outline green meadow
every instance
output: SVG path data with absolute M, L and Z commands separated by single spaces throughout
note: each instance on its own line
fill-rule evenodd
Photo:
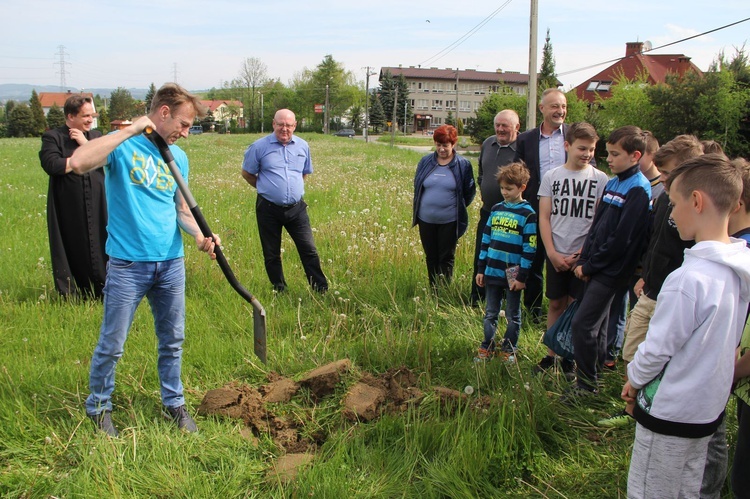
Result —
M 619 410 L 622 371 L 605 375 L 601 398 L 587 406 L 565 407 L 557 399 L 566 386 L 563 376 L 532 377 L 531 368 L 544 354 L 540 328 L 524 324 L 517 364 L 507 366 L 498 360 L 478 365 L 471 362 L 482 335 L 482 310 L 468 306 L 478 198 L 471 209 L 471 228 L 459 243 L 454 281 L 436 295 L 429 288 L 417 229 L 411 227 L 412 178 L 420 153 L 378 142 L 302 135 L 310 141 L 315 171 L 306 184 L 306 198 L 323 267 L 330 281 L 330 292 L 323 297 L 309 291 L 294 245 L 285 234 L 283 253 L 288 292 L 274 294 L 265 273 L 254 213 L 255 192 L 239 176 L 244 149 L 257 136 L 202 134 L 179 141 L 191 160 L 190 187 L 213 231 L 221 236 L 225 253 L 237 277 L 265 306 L 268 328 L 268 363 L 264 365 L 253 355 L 252 308 L 228 286 L 218 266 L 196 250 L 192 239 L 186 239 L 187 291 L 187 339 L 184 346 L 183 376 L 189 407 L 198 407 L 206 391 L 234 382 L 259 388 L 272 372 L 295 380 L 318 366 L 347 357 L 353 364 L 332 396 L 314 402 L 305 390 L 273 411 L 297 422 L 301 434 L 315 436 L 314 460 L 289 481 L 269 472 L 284 452 L 264 433 L 247 440 L 242 420 L 197 415 L 198 435 L 181 434 L 160 416 L 155 339 L 147 302 L 139 307 L 117 374 L 113 419 L 122 432 L 118 440 L 96 435 L 84 412 L 90 357 L 98 337 L 102 311 L 101 303 L 62 301 L 53 288 L 45 216 L 47 177 L 38 163 L 39 139 L 0 139 L 0 226 L 5 240 L 0 244 L 0 497 L 324 497 L 452 497 L 518 497 L 593 498 L 624 497 L 634 427 L 604 430 L 594 422 Z M 363 373 L 379 374 L 403 365 L 415 373 L 425 397 L 419 406 L 369 422 L 352 423 L 342 416 L 342 398 Z M 441 404 L 432 387 L 475 390 L 465 401 L 451 406 Z M 736 431 L 734 411 L 728 411 L 730 442 Z M 491 403 L 473 403 L 486 395 Z

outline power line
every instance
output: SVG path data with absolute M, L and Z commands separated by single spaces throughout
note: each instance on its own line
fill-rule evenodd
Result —
M 420 63 L 420 66 L 436 61 L 449 53 L 464 42 L 483 27 L 508 5 L 513 1 L 511 0 L 507 0 L 506 2 L 466 33 L 459 38 L 454 42 L 431 57 Z
M 747 18 L 707 31 L 672 42 L 643 51 L 642 53 L 650 52 L 677 44 L 702 36 L 721 30 L 725 29 L 750 20 L 750 18 Z M 617 62 L 626 58 L 624 57 L 620 57 L 601 62 L 573 70 L 560 73 L 557 76 L 564 76 L 578 72 L 594 68 L 602 65 Z

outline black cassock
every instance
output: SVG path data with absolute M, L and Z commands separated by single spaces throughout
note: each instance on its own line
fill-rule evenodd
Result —
M 77 142 L 70 138 L 68 125 L 45 132 L 42 138 L 42 147 L 39 154 L 42 168 L 50 175 L 47 202 L 47 218 L 53 276 L 56 289 L 64 296 L 101 297 L 105 280 L 107 256 L 105 252 L 107 215 L 103 167 L 82 175 L 65 172 L 66 161 L 78 146 Z M 101 137 L 101 132 L 92 130 L 84 134 L 90 140 Z

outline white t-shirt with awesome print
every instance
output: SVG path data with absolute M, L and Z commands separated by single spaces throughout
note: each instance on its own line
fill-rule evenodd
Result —
M 551 207 L 550 224 L 555 250 L 561 254 L 568 255 L 578 252 L 582 247 L 593 220 L 597 204 L 603 195 L 608 178 L 605 173 L 590 165 L 582 170 L 569 170 L 563 166 L 552 169 L 543 175 L 538 194 L 539 198 L 546 197 L 551 198 Z

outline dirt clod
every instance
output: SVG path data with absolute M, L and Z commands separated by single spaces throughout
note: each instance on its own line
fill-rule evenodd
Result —
M 348 359 L 343 359 L 328 364 L 315 369 L 306 374 L 300 381 L 300 385 L 309 389 L 315 397 L 319 399 L 324 397 L 333 393 L 337 384 L 340 382 L 342 373 L 348 372 L 351 366 L 351 361 Z
M 348 419 L 354 421 L 371 421 L 380 415 L 381 404 L 386 400 L 386 389 L 359 382 L 352 387 L 346 396 L 344 402 L 344 416 Z
M 280 378 L 266 385 L 262 386 L 259 390 L 263 397 L 263 401 L 267 403 L 278 403 L 289 402 L 299 389 L 299 384 L 288 378 Z
M 313 461 L 314 455 L 309 453 L 289 453 L 281 456 L 274 464 L 269 474 L 269 478 L 275 481 L 279 481 L 283 483 L 288 483 L 296 477 L 300 469 L 311 462 Z

